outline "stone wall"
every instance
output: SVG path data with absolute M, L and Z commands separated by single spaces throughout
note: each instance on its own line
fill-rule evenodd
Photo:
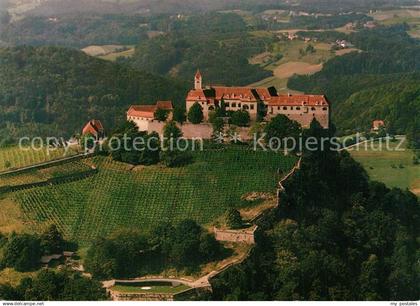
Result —
M 192 138 L 208 140 L 212 138 L 213 128 L 211 124 L 207 123 L 195 124 L 189 123 L 185 123 L 181 125 L 177 124 L 181 130 L 184 138 L 189 139 L 194 139 Z M 163 131 L 166 123 L 165 122 L 151 121 L 148 124 L 148 133 L 156 132 L 160 135 L 163 135 Z M 237 127 L 236 130 L 239 136 L 240 140 L 247 141 L 253 139 L 249 134 L 250 127 Z
M 253 227 L 245 229 L 234 230 L 230 229 L 222 229 L 214 228 L 214 232 L 216 240 L 221 241 L 222 241 L 251 244 L 255 244 L 255 233 L 258 227 L 257 226 L 253 226 Z

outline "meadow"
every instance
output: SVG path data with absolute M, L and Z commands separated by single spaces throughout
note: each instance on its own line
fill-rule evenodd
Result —
M 288 40 L 276 42 L 273 46 L 273 50 L 271 53 L 265 52 L 250 59 L 251 63 L 259 64 L 263 65 L 265 69 L 272 71 L 274 75 L 250 85 L 258 87 L 263 86 L 265 87 L 274 86 L 282 93 L 286 92 L 299 93 L 295 91 L 290 91 L 287 87 L 288 79 L 295 74 L 302 75 L 309 75 L 322 70 L 324 63 L 336 55 L 331 49 L 331 45 L 326 43 L 314 42 L 305 43 L 304 41 L 296 39 L 292 41 Z M 303 52 L 310 44 L 315 48 L 315 52 Z M 280 57 L 280 60 L 270 61 L 266 62 L 271 54 L 271 58 Z
M 51 186 L 40 187 L 16 192 L 8 195 L 21 209 L 25 219 L 25 223 L 31 230 L 38 231 L 52 223 L 56 224 L 68 239 L 85 244 L 100 236 L 105 236 L 118 229 L 133 228 L 147 232 L 161 222 L 175 223 L 187 218 L 191 218 L 204 225 L 209 224 L 232 207 L 240 208 L 251 206 L 256 203 L 241 200 L 242 195 L 253 192 L 275 192 L 278 180 L 297 162 L 295 157 L 287 157 L 271 152 L 257 152 L 240 147 L 235 147 L 222 150 L 194 152 L 195 163 L 179 168 L 167 168 L 161 165 L 134 167 L 100 156 L 85 160 L 90 165 L 95 165 L 99 170 L 96 175 L 82 180 Z
M 414 151 L 407 149 L 404 142 L 401 148 L 405 151 L 397 151 L 395 150 L 399 142 L 394 142 L 390 144 L 390 150 L 376 150 L 377 144 L 376 142 L 374 148 L 369 146 L 367 150 L 364 149 L 364 144 L 362 149 L 349 151 L 354 158 L 363 165 L 372 180 L 380 181 L 384 183 L 389 187 L 396 187 L 404 189 L 409 189 L 420 197 L 420 166 L 413 164 Z

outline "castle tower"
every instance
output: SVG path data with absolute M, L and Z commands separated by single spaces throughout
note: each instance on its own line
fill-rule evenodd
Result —
M 194 86 L 195 90 L 201 90 L 202 88 L 202 78 L 201 74 L 199 70 L 197 70 L 197 72 L 195 76 L 195 81 Z

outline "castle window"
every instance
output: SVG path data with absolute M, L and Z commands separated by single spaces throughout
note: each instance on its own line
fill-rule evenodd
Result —
M 246 110 L 250 109 L 249 108 L 248 105 L 243 105 L 243 109 Z
M 278 105 L 277 110 L 280 110 L 280 106 L 279 107 Z
M 300 107 L 296 107 L 296 110 L 300 110 L 301 108 Z
M 329 109 L 327 107 L 323 107 L 323 110 L 326 111 Z
M 315 107 L 311 107 L 311 110 L 314 111 L 316 110 Z
M 230 103 L 229 102 L 225 102 L 225 107 L 230 107 Z
M 236 109 L 236 103 L 232 103 L 232 107 L 235 107 Z
M 238 103 L 238 107 L 241 107 L 241 103 Z
M 294 109 L 292 105 L 290 109 L 293 110 Z
M 287 107 L 285 106 L 284 105 L 283 110 L 287 110 Z
M 251 104 L 250 109 L 253 110 L 254 110 L 254 105 Z

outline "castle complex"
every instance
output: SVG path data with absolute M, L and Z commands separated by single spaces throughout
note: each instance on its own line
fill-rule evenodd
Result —
M 212 86 L 203 86 L 203 79 L 201 74 L 198 70 L 194 78 L 194 89 L 190 90 L 186 98 L 186 109 L 187 113 L 193 105 L 197 103 L 201 107 L 205 123 L 209 120 L 209 114 L 213 111 L 222 106 L 228 111 L 236 111 L 243 110 L 249 113 L 251 121 L 256 121 L 259 114 L 263 114 L 266 121 L 270 121 L 274 117 L 278 115 L 284 115 L 297 122 L 304 128 L 308 128 L 314 118 L 325 128 L 329 128 L 330 110 L 330 104 L 324 95 L 295 95 L 289 94 L 283 95 L 279 95 L 274 87 L 266 88 L 240 87 Z M 150 131 L 150 126 L 156 121 L 154 114 L 157 109 L 162 109 L 166 110 L 171 114 L 173 110 L 171 101 L 160 101 L 155 105 L 135 105 L 131 106 L 127 113 L 127 120 L 135 122 L 141 131 Z M 167 120 L 171 120 L 172 116 L 170 115 Z
M 238 87 L 211 86 L 203 87 L 202 74 L 198 71 L 194 78 L 194 89 L 189 92 L 186 101 L 186 105 L 187 113 L 194 103 L 198 103 L 202 108 L 205 120 L 208 120 L 209 113 L 224 104 L 227 111 L 245 110 L 249 112 L 251 120 L 256 120 L 258 112 L 265 113 L 267 122 L 277 115 L 282 114 L 300 123 L 303 128 L 308 128 L 314 117 L 324 128 L 329 128 L 329 120 L 330 108 L 329 103 L 325 96 L 321 95 L 279 95 L 274 87 L 266 88 Z

